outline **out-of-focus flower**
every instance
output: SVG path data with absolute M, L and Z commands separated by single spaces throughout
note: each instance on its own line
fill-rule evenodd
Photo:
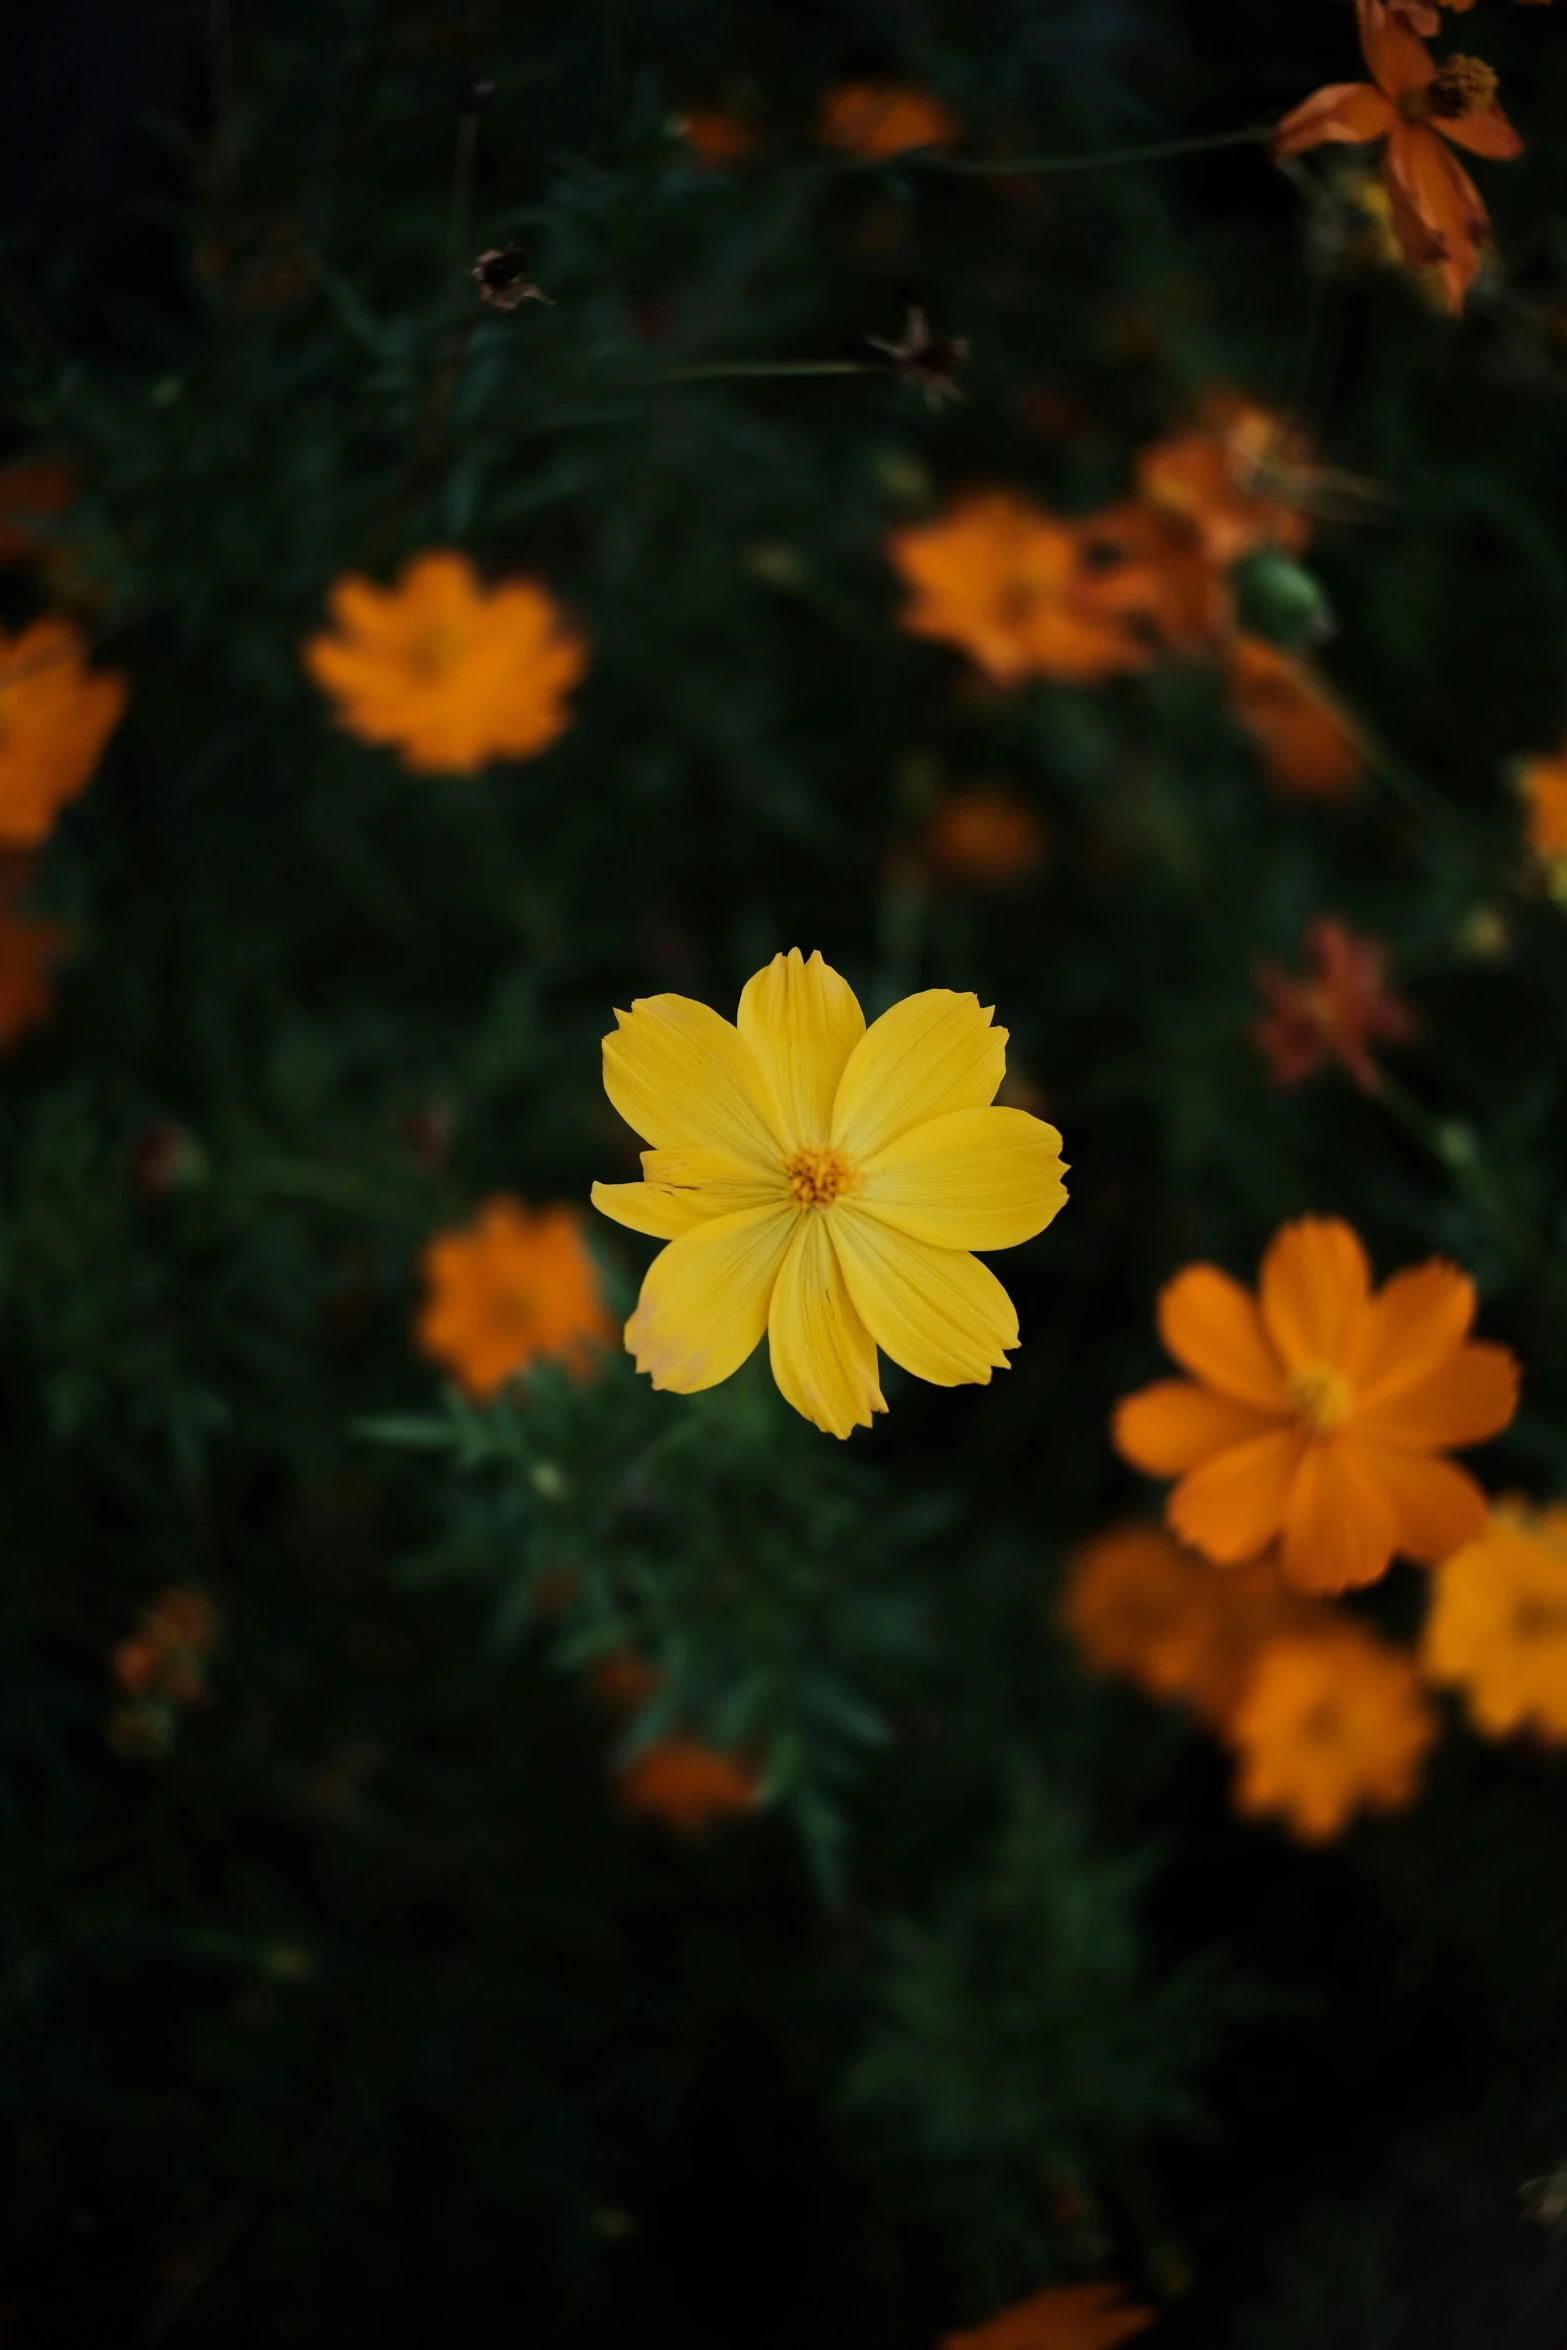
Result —
M 1374 1042 L 1401 1043 L 1412 1037 L 1416 1025 L 1411 1007 L 1386 987 L 1386 948 L 1379 939 L 1357 936 L 1334 916 L 1314 920 L 1307 932 L 1310 973 L 1297 979 L 1269 963 L 1259 964 L 1256 979 L 1271 1009 L 1253 1024 L 1251 1033 L 1276 1085 L 1296 1086 L 1330 1060 L 1339 1062 L 1362 1090 L 1375 1093 L 1380 1076 L 1370 1048 Z
M 721 1819 L 754 1812 L 761 1799 L 761 1784 L 755 1772 L 735 1756 L 709 1747 L 692 1738 L 671 1738 L 652 1743 L 628 1760 L 616 1774 L 617 1799 L 625 1810 L 656 1818 L 681 1835 L 696 1836 Z
M 656 1387 L 692 1394 L 730 1377 L 768 1335 L 773 1376 L 788 1403 L 840 1439 L 886 1408 L 878 1385 L 878 1347 L 915 1376 L 942 1386 L 988 1381 L 1020 1338 L 1007 1292 L 971 1251 L 1012 1247 L 1046 1228 L 1065 1201 L 1059 1133 L 1026 1113 L 991 1106 L 1004 1073 L 1006 1036 L 973 996 L 933 989 L 902 1000 L 868 1028 L 852 989 L 815 953 L 807 963 L 796 948 L 747 982 L 733 1027 L 707 1006 L 673 994 L 638 1000 L 603 1044 L 605 1090 L 627 1124 L 650 1141 L 642 1183 L 593 1185 L 593 1204 L 625 1225 L 669 1242 L 648 1270 L 625 1342 Z
M 1422 1662 L 1429 1679 L 1462 1689 L 1471 1720 L 1486 1737 L 1503 1738 L 1525 1728 L 1555 1743 L 1567 1742 L 1567 1507 L 1557 1505 L 1538 1513 L 1499 1507 L 1482 1533 L 1438 1567 L 1422 1642 Z
M 488 249 L 479 255 L 469 273 L 477 286 L 480 302 L 507 313 L 516 309 L 526 300 L 540 301 L 551 307 L 550 299 L 533 280 L 531 256 L 520 244 Z
M 61 615 L 46 615 L 13 637 L 0 630 L 0 847 L 30 850 L 42 844 L 53 830 L 61 809 L 85 789 L 126 706 L 127 688 L 121 675 L 88 669 L 86 645 L 75 623 Z
M 1490 242 L 1490 224 L 1482 199 L 1450 145 L 1493 159 L 1510 159 L 1521 153 L 1522 141 L 1496 102 L 1496 75 L 1482 59 L 1453 54 L 1438 65 L 1406 19 L 1378 0 L 1356 0 L 1362 47 L 1372 82 L 1324 86 L 1291 112 L 1275 132 L 1274 152 L 1284 158 L 1329 141 L 1353 144 L 1386 139 L 1383 164 L 1394 229 L 1409 267 L 1438 269 L 1449 309 L 1458 312 L 1478 270 L 1481 248 Z
M 52 526 L 71 507 L 80 491 L 79 469 L 67 458 L 44 456 L 23 459 L 0 470 L 0 564 L 16 564 L 48 554 L 54 544 Z
M 1506 1348 L 1467 1339 L 1477 1300 L 1469 1277 L 1440 1260 L 1400 1272 L 1373 1295 L 1365 1250 L 1352 1228 L 1336 1219 L 1306 1218 L 1279 1229 L 1263 1260 L 1258 1298 L 1213 1265 L 1190 1265 L 1162 1290 L 1158 1308 L 1160 1337 L 1193 1379 L 1162 1381 L 1122 1401 L 1114 1418 L 1114 1441 L 1124 1457 L 1150 1475 L 1178 1478 L 1165 1512 L 1174 1532 L 1220 1565 L 1248 1561 L 1281 1537 L 1281 1570 L 1301 1590 L 1332 1593 L 1379 1580 L 1396 1552 L 1431 1564 L 1481 1532 L 1489 1506 L 1477 1483 L 1443 1454 L 1493 1436 L 1511 1421 L 1517 1401 L 1517 1364 Z
M 133 1137 L 130 1156 L 132 1178 L 138 1190 L 152 1199 L 200 1186 L 210 1170 L 207 1154 L 198 1138 L 185 1123 L 168 1117 L 149 1120 Z
M 1086 575 L 1078 592 L 1081 606 L 1099 618 L 1130 630 L 1148 653 L 1161 649 L 1192 658 L 1212 653 L 1229 632 L 1233 601 L 1223 573 L 1213 562 L 1197 525 L 1175 511 L 1136 501 L 1129 501 L 1084 517 L 1076 527 Z
M 1243 1815 L 1277 1815 L 1301 1841 L 1320 1843 L 1338 1836 L 1361 1808 L 1393 1812 L 1407 1806 L 1417 1794 L 1423 1760 L 1438 1731 L 1412 1660 L 1344 1617 L 1331 1627 L 1311 1634 L 1287 1634 L 1264 1646 L 1226 1733 L 1240 1761 L 1233 1802 Z
M 1223 570 L 1261 547 L 1297 554 L 1308 544 L 1312 526 L 1305 506 L 1313 473 L 1313 453 L 1308 439 L 1276 413 L 1231 387 L 1215 387 L 1204 394 L 1192 419 L 1143 450 L 1137 461 L 1136 482 L 1144 501 L 1180 516 L 1194 527 L 1210 560 Z
M 1132 2301 L 1123 2285 L 1103 2281 L 1044 2289 L 974 2328 L 941 2336 L 939 2350 L 1115 2350 L 1156 2323 L 1158 2311 Z
M 139 1632 L 116 1646 L 110 1659 L 113 1678 L 124 1693 L 133 1699 L 193 1705 L 205 1702 L 205 1664 L 217 1638 L 218 1620 L 216 1610 L 205 1594 L 191 1587 L 175 1586 L 163 1590 L 144 1612 Z
M 822 143 L 865 160 L 883 159 L 918 148 L 946 149 L 956 143 L 960 127 L 954 115 L 929 92 L 915 86 L 893 82 L 855 81 L 834 86 L 822 101 L 817 134 Z
M 901 381 L 923 392 L 928 406 L 938 411 L 944 402 L 965 397 L 956 379 L 956 372 L 970 357 L 970 345 L 966 339 L 933 334 L 923 308 L 910 306 L 903 335 L 896 343 L 873 335 L 866 338 L 868 345 L 884 354 Z
M 675 120 L 674 128 L 694 160 L 711 169 L 730 168 L 748 159 L 760 146 L 760 134 L 755 125 L 733 111 L 715 106 L 686 108 Z
M 1145 631 L 1114 608 L 1108 577 L 1111 558 L 1098 568 L 1086 554 L 1080 528 L 1009 492 L 973 493 L 933 520 L 891 533 L 886 543 L 890 560 L 913 595 L 898 619 L 907 633 L 956 646 L 999 684 L 1014 684 L 1033 674 L 1069 683 L 1096 684 L 1117 673 L 1147 668 L 1152 652 Z
M 1361 742 L 1301 658 L 1256 637 L 1238 634 L 1229 647 L 1227 667 L 1232 704 L 1237 719 L 1256 744 L 1266 774 L 1279 790 L 1295 796 L 1339 800 L 1351 794 L 1363 777 L 1366 761 Z
M 946 878 L 983 888 L 1000 888 L 1037 872 L 1046 854 L 1047 836 L 1040 816 L 1028 802 L 999 788 L 979 786 L 948 795 L 936 806 L 927 831 L 927 853 L 932 870 Z
M 423 1252 L 427 1296 L 416 1326 L 421 1351 L 447 1367 L 467 1394 L 484 1401 L 536 1362 L 559 1363 L 577 1378 L 590 1373 L 596 1351 L 613 1342 L 613 1326 L 605 1310 L 597 1271 L 583 1236 L 584 1219 L 580 1210 L 566 1205 L 535 1210 L 512 1198 L 487 1200 L 467 1227 L 438 1234 Z
M 495 758 L 528 759 L 545 749 L 571 722 L 567 698 L 587 668 L 587 648 L 546 589 L 529 579 L 511 579 L 487 591 L 461 553 L 440 550 L 413 558 L 391 590 L 352 575 L 336 582 L 329 600 L 335 630 L 309 640 L 303 656 L 312 678 L 335 700 L 337 723 L 366 742 L 397 746 L 407 767 L 418 772 L 471 773 Z
M 7 1049 L 30 1029 L 46 1022 L 52 1009 L 52 976 L 56 966 L 69 949 L 71 934 L 67 926 L 19 911 L 17 903 L 28 877 L 24 863 L 8 871 L 0 870 L 0 1049 Z
M 641 1704 L 661 1683 L 662 1676 L 656 1667 L 630 1650 L 621 1650 L 595 1660 L 588 1670 L 588 1677 L 595 1694 L 606 1704 L 618 1711 L 629 1711 Z
M 1552 895 L 1567 901 L 1567 747 L 1553 755 L 1523 761 L 1518 771 L 1519 787 L 1524 798 L 1527 844 L 1540 866 Z

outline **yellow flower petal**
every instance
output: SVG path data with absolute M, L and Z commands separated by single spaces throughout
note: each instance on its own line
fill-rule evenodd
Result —
M 780 1165 L 784 1155 L 770 1089 L 751 1049 L 728 1022 L 706 1005 L 673 994 L 635 1000 L 630 1014 L 617 1011 L 618 1031 L 603 1040 L 605 1088 L 613 1104 L 632 1129 L 657 1147 L 717 1150 L 770 1169 Z
M 647 1270 L 637 1308 L 626 1325 L 625 1340 L 641 1371 L 649 1372 L 656 1388 L 689 1394 L 714 1386 L 735 1372 L 754 1350 L 766 1328 L 775 1280 L 794 1228 L 798 1210 L 760 1208 L 707 1221 L 671 1241 Z
M 850 1055 L 865 1032 L 864 1014 L 848 983 L 815 952 L 807 963 L 797 948 L 779 956 L 745 985 L 736 1017 L 739 1034 L 752 1048 L 773 1090 L 787 1148 L 824 1143 L 829 1137 L 835 1092 Z
M 661 1239 L 672 1239 L 711 1219 L 695 1192 L 681 1192 L 662 1186 L 640 1181 L 616 1184 L 594 1183 L 590 1192 L 593 1206 L 610 1218 L 631 1229 Z
M 779 1389 L 796 1410 L 826 1432 L 846 1439 L 854 1427 L 871 1425 L 872 1413 L 887 1409 L 878 1384 L 876 1346 L 852 1304 L 823 1212 L 802 1213 L 774 1287 L 768 1325 L 772 1371 Z
M 990 1105 L 1004 1075 L 1007 1032 L 990 1026 L 992 1015 L 973 995 L 931 989 L 903 1000 L 883 1014 L 867 1031 L 848 1059 L 834 1102 L 831 1139 L 862 1165 L 918 1124 L 961 1111 Z
M 993 1367 L 1007 1367 L 1005 1350 L 1020 1343 L 1016 1314 L 1007 1294 L 990 1270 L 965 1252 L 933 1247 L 847 1207 L 830 1210 L 830 1229 L 853 1304 L 876 1344 L 905 1370 L 936 1385 L 988 1384 Z
M 854 1207 L 901 1232 L 946 1249 L 987 1250 L 1016 1246 L 1045 1228 L 1065 1202 L 1060 1134 L 1052 1125 L 1014 1108 L 984 1108 L 954 1112 L 912 1127 L 861 1169 L 863 1182 L 854 1195 Z

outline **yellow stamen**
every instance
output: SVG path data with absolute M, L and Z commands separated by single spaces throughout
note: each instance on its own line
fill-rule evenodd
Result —
M 803 1146 L 786 1162 L 786 1171 L 796 1203 L 802 1207 L 827 1208 L 844 1194 L 858 1188 L 860 1180 L 858 1172 L 844 1154 L 833 1146 Z
M 1343 1374 L 1326 1362 L 1314 1361 L 1300 1365 L 1288 1374 L 1288 1390 L 1294 1410 L 1311 1434 L 1324 1437 L 1337 1431 L 1348 1417 L 1353 1403 L 1353 1391 Z
M 1483 60 L 1459 53 L 1445 60 L 1428 84 L 1405 95 L 1399 108 L 1407 121 L 1416 122 L 1469 119 L 1489 109 L 1497 99 L 1498 79 L 1494 69 Z

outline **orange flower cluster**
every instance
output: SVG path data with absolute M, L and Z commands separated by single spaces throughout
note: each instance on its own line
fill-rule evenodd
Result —
M 1143 452 L 1137 466 L 1138 498 L 1076 519 L 1062 517 L 1011 491 L 970 492 L 933 520 L 890 533 L 887 555 L 911 594 L 899 618 L 906 632 L 961 649 L 996 685 L 1013 686 L 1035 675 L 1089 687 L 1147 667 L 1162 654 L 1220 660 L 1238 720 L 1258 745 L 1266 771 L 1279 788 L 1318 797 L 1342 797 L 1362 775 L 1365 753 L 1354 731 L 1304 659 L 1236 630 L 1229 569 L 1264 549 L 1294 556 L 1311 536 L 1307 510 L 1315 478 L 1305 440 L 1276 415 L 1235 390 L 1209 392 L 1191 420 Z
M 111 1676 L 130 1702 L 118 1708 L 109 1721 L 109 1741 L 120 1753 L 150 1755 L 166 1750 L 173 1736 L 175 1707 L 194 1707 L 206 1702 L 206 1662 L 216 1642 L 219 1618 L 210 1600 L 196 1588 L 175 1585 L 162 1591 L 144 1612 L 139 1632 L 116 1646 L 110 1658 Z
M 52 1008 L 51 974 L 70 944 L 70 932 L 65 926 L 45 919 L 29 917 L 17 910 L 17 901 L 28 880 L 25 862 L 0 872 L 0 1049 L 8 1049 L 23 1033 L 47 1020 Z
M 722 1819 L 747 1814 L 759 1806 L 763 1795 L 758 1775 L 738 1756 L 714 1749 L 691 1737 L 670 1737 L 647 1744 L 619 1766 L 616 1775 L 617 1798 L 623 1808 L 636 1815 L 657 1818 L 679 1835 L 695 1837 Z M 628 1650 L 601 1659 L 589 1670 L 594 1691 L 616 1711 L 631 1711 L 656 1690 L 662 1678 L 657 1669 Z
M 446 1366 L 469 1396 L 485 1401 L 536 1362 L 556 1362 L 580 1379 L 591 1370 L 597 1350 L 613 1343 L 616 1332 L 603 1303 L 597 1270 L 584 1238 L 585 1217 L 572 1205 L 533 1210 L 513 1198 L 497 1197 L 485 1202 L 467 1228 L 437 1234 L 423 1253 L 426 1299 L 417 1324 L 417 1340 L 423 1353 Z
M 1423 1662 L 1430 1680 L 1463 1690 L 1471 1721 L 1486 1737 L 1503 1738 L 1523 1729 L 1553 1743 L 1567 1742 L 1567 1507 L 1558 1504 L 1536 1514 L 1514 1507 L 1498 1507 L 1485 1531 L 1439 1567 L 1423 1636 Z
M 396 746 L 409 770 L 425 773 L 473 773 L 496 758 L 525 759 L 544 751 L 569 725 L 568 695 L 587 669 L 587 649 L 546 589 L 531 580 L 512 579 L 487 592 L 464 555 L 439 550 L 413 558 L 391 590 L 352 575 L 336 582 L 329 600 L 335 629 L 309 640 L 303 656 L 311 677 L 335 700 L 338 724 L 368 743 Z
M 982 888 L 999 888 L 1031 876 L 1043 861 L 1048 843 L 1044 826 L 1033 806 L 1015 795 L 986 785 L 948 795 L 936 808 L 926 834 L 926 852 L 931 869 L 944 878 Z
M 920 148 L 948 149 L 956 142 L 960 127 L 951 112 L 932 94 L 916 86 L 894 82 L 856 81 L 836 85 L 824 95 L 818 125 L 819 141 L 862 160 L 880 160 Z
M 1406 1042 L 1415 1030 L 1411 1007 L 1384 987 L 1386 951 L 1380 941 L 1356 936 L 1334 916 L 1316 920 L 1306 933 L 1312 971 L 1298 980 L 1270 964 L 1259 965 L 1256 979 L 1271 1008 L 1253 1025 L 1252 1034 L 1276 1085 L 1296 1086 L 1328 1061 L 1338 1061 L 1363 1091 L 1375 1092 L 1380 1078 L 1370 1048 L 1374 1041 Z
M 1373 1296 L 1365 1250 L 1353 1230 L 1338 1220 L 1307 1218 L 1281 1228 L 1264 1257 L 1258 1298 L 1213 1265 L 1190 1265 L 1160 1293 L 1160 1337 L 1191 1379 L 1162 1381 L 1122 1401 L 1114 1416 L 1114 1441 L 1125 1459 L 1151 1475 L 1178 1479 L 1165 1507 L 1177 1535 L 1220 1565 L 1246 1562 L 1282 1538 L 1282 1571 L 1299 1589 L 1330 1593 L 1379 1580 L 1396 1552 L 1430 1564 L 1443 1559 L 1482 1532 L 1488 1512 L 1484 1494 L 1471 1477 L 1442 1455 L 1499 1433 L 1516 1409 L 1518 1371 L 1505 1347 L 1468 1341 L 1477 1300 L 1468 1276 L 1438 1260 L 1398 1273 Z
M 1159 2312 L 1129 2300 L 1124 2288 L 1114 2282 L 1098 2281 L 1071 2286 L 1046 2288 L 974 2328 L 941 2336 L 939 2350 L 1114 2350 L 1155 2324 Z
M 1454 54 L 1438 65 L 1419 36 L 1438 29 L 1434 12 L 1422 2 L 1396 8 L 1380 0 L 1356 0 L 1361 45 L 1371 81 L 1324 86 L 1291 112 L 1274 133 L 1274 153 L 1283 159 L 1327 142 L 1357 144 L 1385 140 L 1382 165 L 1393 230 L 1409 268 L 1436 272 L 1450 311 L 1460 312 L 1492 234 L 1480 193 L 1451 148 L 1497 160 L 1515 158 L 1523 143 L 1496 102 L 1496 75 L 1480 58 Z
M 62 808 L 86 787 L 125 708 L 128 689 L 118 674 L 92 672 L 87 665 L 87 649 L 78 627 L 65 616 L 51 613 L 12 637 L 0 629 L 0 847 L 34 849 L 50 837 Z

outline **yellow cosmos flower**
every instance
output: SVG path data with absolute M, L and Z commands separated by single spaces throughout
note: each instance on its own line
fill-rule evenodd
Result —
M 1065 1201 L 1059 1133 L 1022 1110 L 991 1107 L 1004 1073 L 1006 1036 L 973 996 L 935 989 L 905 999 L 868 1027 L 852 989 L 819 956 L 790 951 L 747 982 L 734 1026 L 707 1006 L 672 994 L 637 1000 L 604 1043 L 605 1090 L 625 1121 L 655 1147 L 643 1153 L 643 1182 L 593 1186 L 593 1204 L 617 1221 L 670 1243 L 649 1268 L 625 1343 L 657 1387 L 687 1394 L 714 1386 L 738 1370 L 767 1333 L 774 1378 L 789 1403 L 840 1439 L 886 1408 L 878 1383 L 878 1347 L 910 1373 L 940 1386 L 987 1382 L 1019 1340 L 1016 1313 L 1002 1285 L 969 1251 L 1013 1247 L 1044 1229 Z

